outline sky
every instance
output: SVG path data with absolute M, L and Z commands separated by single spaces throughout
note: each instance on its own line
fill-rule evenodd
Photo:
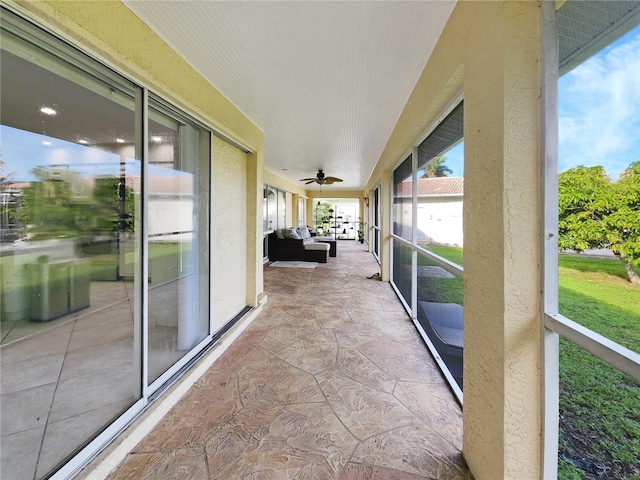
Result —
M 634 161 L 640 161 L 640 25 L 559 79 L 558 87 L 559 107 L 559 160 L 558 171 L 562 172 L 579 165 L 588 166 L 603 165 L 612 180 L 617 180 L 619 174 Z M 463 176 L 463 144 L 460 144 L 444 154 L 447 158 L 446 165 L 453 170 L 452 176 Z
M 620 173 L 634 161 L 640 161 L 640 25 L 606 48 L 562 77 L 559 82 L 559 172 L 579 165 L 590 166 L 603 165 L 612 180 L 617 180 Z

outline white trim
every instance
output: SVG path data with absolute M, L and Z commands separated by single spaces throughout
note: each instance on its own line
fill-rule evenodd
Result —
M 417 244 L 417 233 L 418 229 L 417 224 L 417 219 L 418 201 L 417 194 L 418 190 L 417 167 L 419 158 L 418 149 L 416 145 L 412 150 L 412 221 L 411 240 L 412 244 L 411 255 L 411 313 L 412 317 L 416 317 L 417 313 L 418 291 L 418 253 L 415 247 Z
M 541 138 L 540 153 L 541 157 L 542 239 L 543 258 L 542 285 L 543 299 L 542 312 L 558 313 L 558 115 L 558 46 L 555 2 L 542 2 L 540 15 L 541 57 Z M 546 329 L 542 320 L 540 327 L 542 364 L 541 369 L 541 413 L 542 433 L 541 456 L 541 478 L 546 479 L 557 478 L 558 466 L 559 409 L 559 339 L 558 335 Z
M 431 260 L 439 264 L 443 268 L 453 274 L 458 275 L 464 277 L 464 268 L 461 266 L 424 248 L 421 246 L 417 245 L 416 248 L 419 252 L 427 256 Z
M 606 362 L 616 369 L 629 376 L 640 384 L 640 354 L 633 351 L 559 314 L 545 314 L 545 327 L 579 346 L 600 359 Z
M 148 322 L 149 314 L 149 273 L 148 256 L 149 252 L 148 237 L 148 197 L 149 183 L 148 174 L 149 152 L 149 122 L 149 93 L 147 89 L 142 88 L 141 110 L 135 114 L 141 114 L 141 131 L 138 139 L 141 143 L 141 190 L 141 220 L 139 270 L 141 276 L 139 297 L 141 303 L 140 307 L 142 339 L 142 395 L 146 402 L 151 392 L 148 383 L 149 361 L 149 326 Z

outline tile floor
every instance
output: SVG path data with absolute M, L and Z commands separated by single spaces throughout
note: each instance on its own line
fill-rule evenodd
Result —
M 338 242 L 338 256 L 312 269 L 264 267 L 264 282 L 269 304 L 235 342 L 110 475 L 110 479 L 309 479 L 471 479 L 461 454 L 462 440 L 462 412 L 389 284 L 366 278 L 378 271 L 378 264 L 362 245 L 352 240 Z

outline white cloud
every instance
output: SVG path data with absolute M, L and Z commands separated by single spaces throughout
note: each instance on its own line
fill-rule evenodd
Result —
M 613 180 L 632 162 L 640 160 L 640 26 L 624 37 L 573 70 L 560 79 L 559 90 L 559 109 L 560 171 L 579 165 L 603 165 Z

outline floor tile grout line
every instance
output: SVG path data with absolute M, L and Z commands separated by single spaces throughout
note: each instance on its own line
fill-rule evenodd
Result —
M 61 363 L 57 378 L 55 382 L 55 387 L 51 397 L 51 401 L 47 410 L 47 415 L 42 436 L 40 439 L 40 443 L 38 453 L 35 464 L 34 475 L 34 479 L 37 478 L 38 467 L 39 467 L 45 440 L 47 436 L 51 415 L 58 390 L 61 380 L 61 375 L 64 368 L 71 343 L 76 326 L 77 318 L 74 318 L 72 322 L 73 326 L 71 330 L 65 351 L 62 363 Z

